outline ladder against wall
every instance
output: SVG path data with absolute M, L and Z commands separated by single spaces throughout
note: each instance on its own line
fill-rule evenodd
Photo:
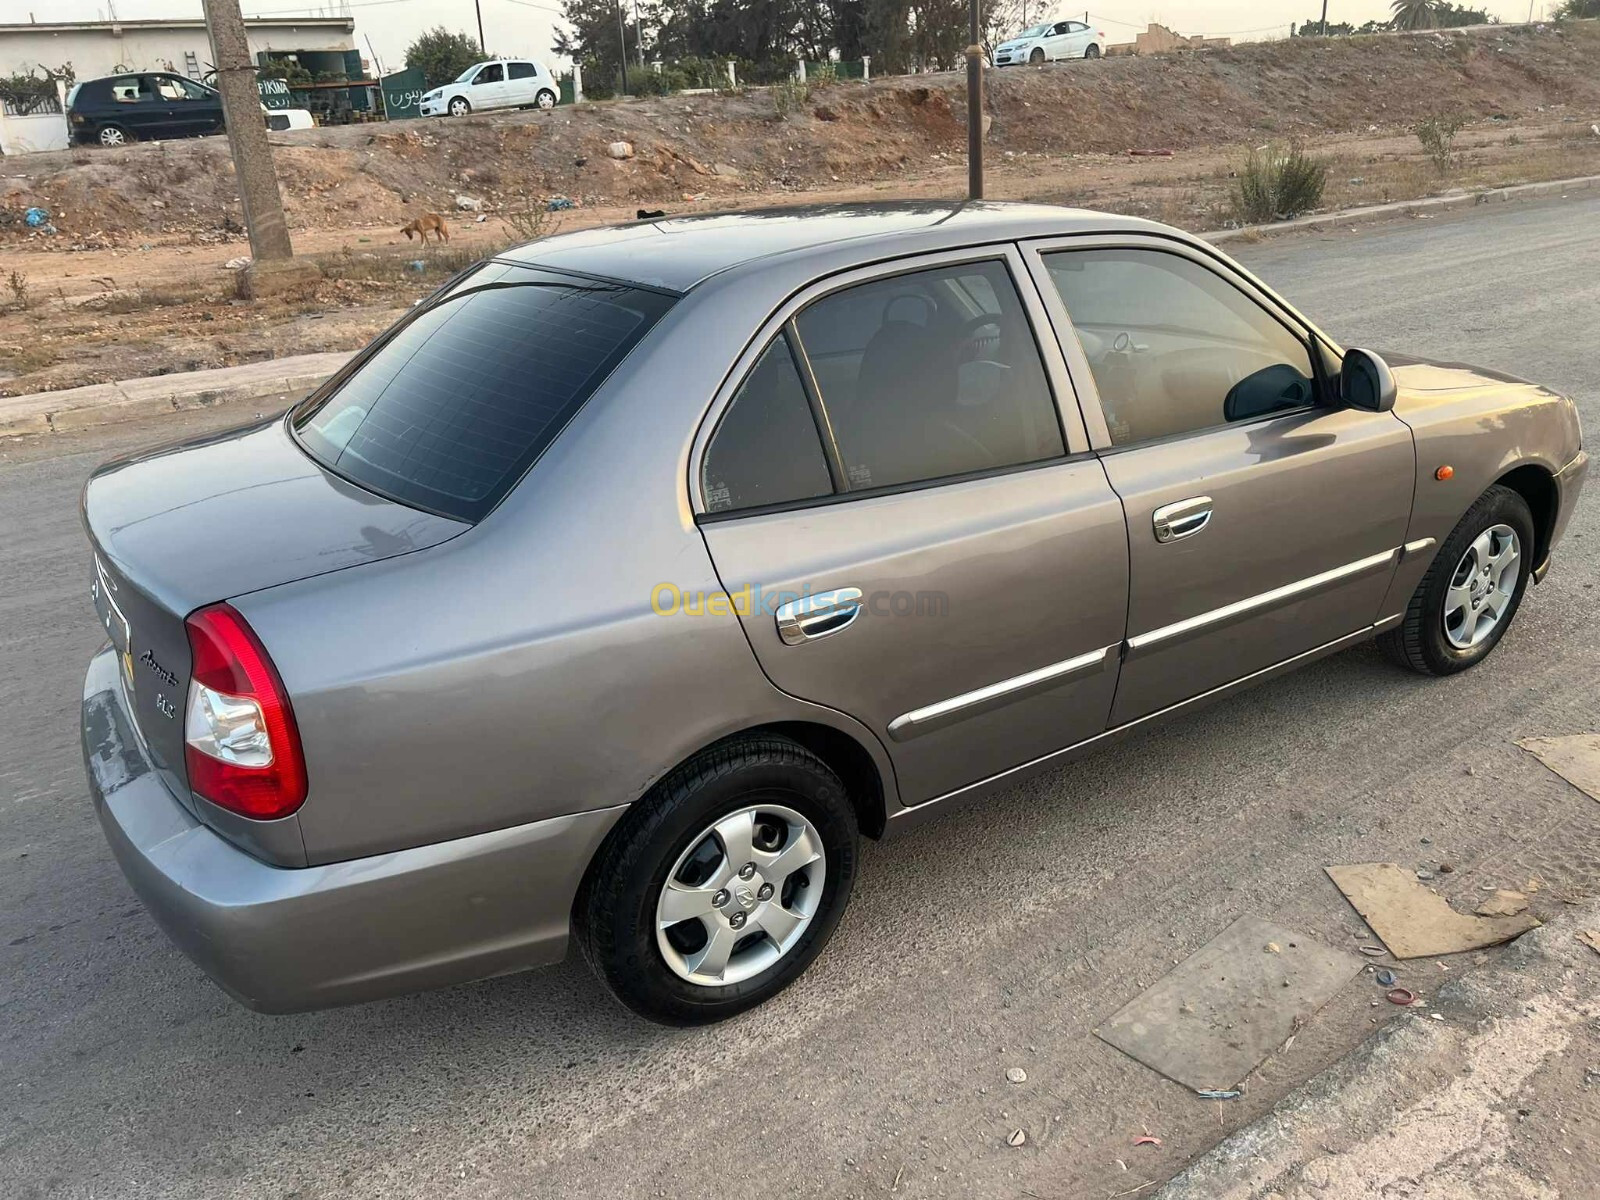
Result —
M 188 78 L 198 81 L 202 80 L 202 73 L 196 53 L 192 51 L 185 51 L 184 58 L 184 71 Z

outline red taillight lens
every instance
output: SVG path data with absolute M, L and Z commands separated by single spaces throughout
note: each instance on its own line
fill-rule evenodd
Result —
M 263 646 L 240 614 L 225 602 L 198 610 L 185 621 L 193 660 L 185 719 L 186 759 L 190 788 L 208 801 L 253 819 L 275 819 L 294 813 L 306 799 L 307 783 L 303 752 L 287 693 Z

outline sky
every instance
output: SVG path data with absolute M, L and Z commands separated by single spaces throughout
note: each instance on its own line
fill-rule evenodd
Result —
M 1289 25 L 1320 17 L 1320 0 L 1092 0 L 1092 17 L 1105 29 L 1109 42 L 1127 41 L 1148 22 L 1159 21 L 1180 33 L 1230 36 L 1239 41 L 1285 36 Z M 359 46 L 369 58 L 368 37 L 385 71 L 403 67 L 404 50 L 417 33 L 437 25 L 476 34 L 475 0 L 348 0 Z M 559 18 L 560 0 L 476 0 L 481 6 L 486 41 L 494 52 L 551 59 L 552 32 Z M 7 20 L 18 20 L 11 12 L 33 9 L 40 20 L 105 19 L 111 5 L 120 19 L 200 16 L 200 0 L 3 0 Z M 1329 0 L 1329 20 L 1356 24 L 1390 15 L 1387 0 Z M 343 13 L 335 2 L 296 7 L 296 0 L 240 0 L 246 16 Z M 1484 7 L 1507 22 L 1528 19 L 1527 0 L 1488 0 Z M 1029 0 L 1029 22 L 1085 11 L 1068 7 L 1072 0 L 1039 9 L 1040 0 Z M 1547 0 L 1534 0 L 1536 17 L 1543 15 Z

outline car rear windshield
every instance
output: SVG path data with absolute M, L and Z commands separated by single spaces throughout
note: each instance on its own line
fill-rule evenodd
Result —
M 292 422 L 305 449 L 324 466 L 364 487 L 405 504 L 475 523 L 496 505 L 614 368 L 674 302 L 671 295 L 641 287 L 491 261 L 478 267 L 420 307 L 330 394 L 296 413 Z

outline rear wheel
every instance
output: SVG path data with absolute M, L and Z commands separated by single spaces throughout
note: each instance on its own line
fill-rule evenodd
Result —
M 133 140 L 122 127 L 112 124 L 102 126 L 98 133 L 98 140 L 101 145 L 114 147 L 124 145 Z
M 536 100 L 537 107 L 541 109 L 549 109 L 555 107 L 558 98 L 555 93 L 546 89 L 538 92 Z
M 1083 57 L 1090 60 L 1099 58 L 1101 55 L 1100 47 L 1096 44 L 1092 43 L 1087 46 Z
M 449 102 L 448 111 L 450 115 L 458 117 L 468 115 L 471 111 L 471 105 L 466 98 L 457 96 Z
M 1526 501 L 1516 491 L 1497 485 L 1490 488 L 1472 506 L 1444 542 L 1412 598 L 1400 626 L 1380 636 L 1379 645 L 1393 662 L 1423 674 L 1446 675 L 1467 669 L 1486 658 L 1511 625 L 1527 587 L 1535 544 L 1534 522 Z
M 576 939 L 589 963 L 618 999 L 637 1013 L 665 1024 L 688 1025 L 722 1020 L 767 1000 L 799 976 L 827 943 L 848 899 L 855 874 L 858 833 L 854 811 L 839 779 L 822 761 L 788 738 L 754 734 L 711 748 L 674 772 L 626 814 L 593 862 L 575 906 Z

